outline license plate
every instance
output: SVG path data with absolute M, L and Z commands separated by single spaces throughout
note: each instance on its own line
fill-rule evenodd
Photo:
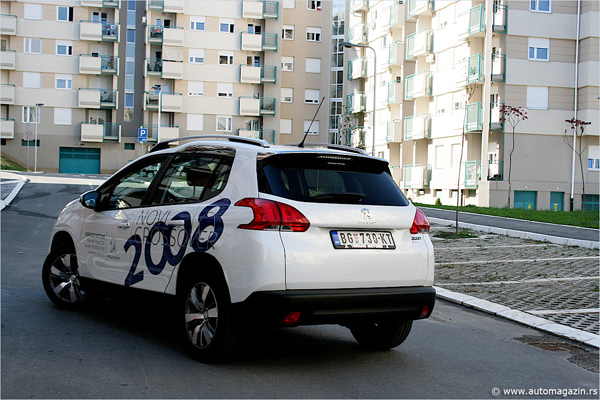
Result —
M 359 231 L 343 231 L 331 231 L 330 233 L 334 248 L 339 249 L 395 249 L 396 247 L 391 232 Z

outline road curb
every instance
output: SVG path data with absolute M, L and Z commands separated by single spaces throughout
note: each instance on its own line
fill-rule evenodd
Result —
M 600 348 L 600 335 L 597 335 L 556 323 L 522 311 L 512 309 L 502 305 L 468 295 L 451 291 L 442 287 L 434 286 L 436 292 L 436 296 L 442 299 L 461 305 L 481 311 L 507 319 L 536 329 L 582 343 L 593 347 Z
M 21 179 L 13 181 L 5 182 L 4 181 L 5 184 L 11 182 L 17 182 L 16 186 L 12 189 L 8 196 L 3 200 L 0 200 L 0 211 L 2 210 L 12 202 L 24 185 L 27 181 L 26 179 Z
M 486 233 L 491 233 L 524 239 L 528 239 L 540 241 L 544 241 L 557 244 L 582 247 L 596 249 L 600 248 L 600 242 L 591 241 L 567 238 L 547 235 L 528 232 L 502 228 L 492 227 L 468 223 L 458 222 L 459 227 Z M 442 225 L 449 226 L 455 225 L 455 221 L 431 217 L 428 218 L 430 222 Z

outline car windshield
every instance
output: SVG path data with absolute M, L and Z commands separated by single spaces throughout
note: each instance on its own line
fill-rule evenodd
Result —
M 258 163 L 258 171 L 259 189 L 261 193 L 271 194 L 293 200 L 308 202 L 348 204 L 380 205 L 389 206 L 407 206 L 408 202 L 391 177 L 385 161 L 369 158 L 346 155 L 328 154 L 277 154 L 261 159 Z

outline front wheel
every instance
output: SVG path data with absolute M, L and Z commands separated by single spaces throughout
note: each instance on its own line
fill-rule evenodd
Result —
M 376 323 L 374 322 L 365 322 L 350 326 L 351 333 L 360 345 L 373 350 L 387 350 L 398 346 L 406 339 L 410 332 L 412 327 L 412 320 L 402 320 L 400 321 L 388 321 Z

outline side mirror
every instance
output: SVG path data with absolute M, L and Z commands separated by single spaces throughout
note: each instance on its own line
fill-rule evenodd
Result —
M 93 190 L 83 193 L 80 197 L 80 201 L 83 206 L 87 208 L 94 209 L 95 209 L 100 195 L 99 192 Z

